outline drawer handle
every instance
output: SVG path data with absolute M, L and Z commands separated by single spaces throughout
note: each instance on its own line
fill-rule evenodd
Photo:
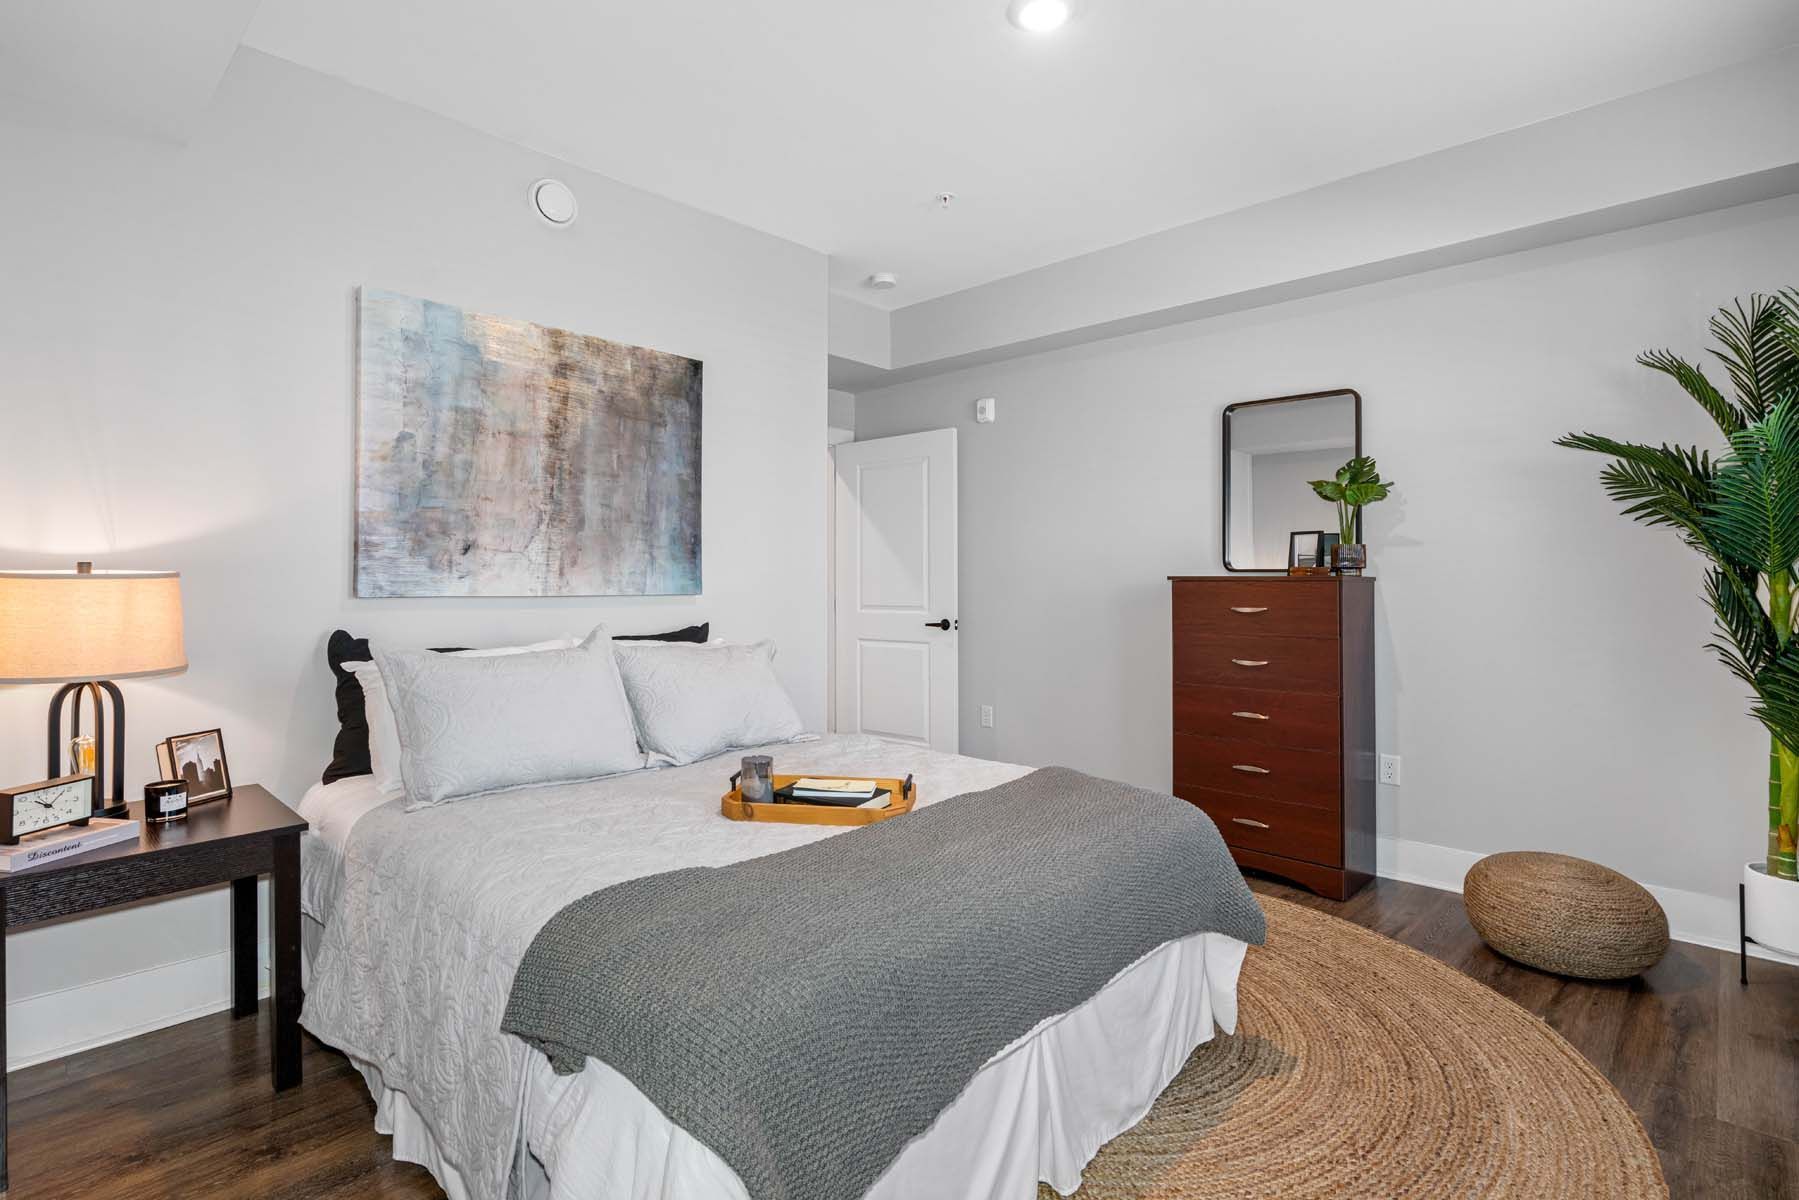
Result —
M 1229 714 L 1235 718 L 1265 721 L 1271 719 L 1268 715 L 1250 711 L 1235 711 Z
M 1260 829 L 1270 829 L 1270 824 L 1249 818 L 1239 817 L 1233 817 L 1232 820 L 1235 823 Z
M 1268 611 L 1267 606 L 1232 606 L 1231 611 L 1241 614 L 1256 614 Z
M 1266 775 L 1271 773 L 1270 769 L 1254 765 L 1246 764 L 1233 764 L 1232 769 L 1239 772 L 1253 774 Z
M 1230 660 L 1235 665 L 1246 668 L 1257 668 L 1269 665 L 1269 660 L 1253 660 L 1234 658 Z

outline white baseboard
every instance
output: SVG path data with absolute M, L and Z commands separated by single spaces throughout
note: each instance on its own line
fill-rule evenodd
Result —
M 12 1071 L 230 1008 L 231 1001 L 231 952 L 222 951 L 11 1001 L 5 1005 L 7 1041 L 6 1069 Z M 269 995 L 269 945 L 259 943 L 259 996 Z
M 1652 884 L 1643 884 L 1667 912 L 1672 939 L 1734 953 L 1738 952 L 1738 908 L 1734 897 L 1726 898 Z M 1485 854 L 1432 844 L 1377 837 L 1376 871 L 1379 876 L 1460 893 L 1467 871 Z M 1799 959 L 1764 947 L 1749 945 L 1750 956 L 1797 965 Z

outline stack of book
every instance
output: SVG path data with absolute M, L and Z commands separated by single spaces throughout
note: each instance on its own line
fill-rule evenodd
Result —
M 85 853 L 108 845 L 137 840 L 139 824 L 135 819 L 92 818 L 87 826 L 69 826 L 23 836 L 15 846 L 0 845 L 0 873 L 12 873 Z
M 872 780 L 803 777 L 776 791 L 777 799 L 791 802 L 869 808 L 886 808 L 891 802 L 891 794 Z

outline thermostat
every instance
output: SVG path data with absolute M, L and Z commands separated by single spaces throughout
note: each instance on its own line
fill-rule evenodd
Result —
M 975 407 L 975 419 L 977 423 L 993 423 L 996 418 L 995 408 L 996 402 L 994 397 L 977 399 Z

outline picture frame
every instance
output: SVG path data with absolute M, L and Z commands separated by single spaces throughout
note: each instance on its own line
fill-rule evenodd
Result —
M 161 780 L 187 781 L 189 787 L 188 804 L 192 805 L 230 798 L 232 791 L 227 757 L 220 728 L 167 737 L 155 747 Z
M 1331 551 L 1340 541 L 1340 534 L 1319 530 L 1290 532 L 1287 568 L 1288 574 L 1301 576 L 1330 574 L 1331 569 Z
M 1290 531 L 1287 564 L 1288 570 L 1315 568 L 1320 565 L 1323 531 Z

